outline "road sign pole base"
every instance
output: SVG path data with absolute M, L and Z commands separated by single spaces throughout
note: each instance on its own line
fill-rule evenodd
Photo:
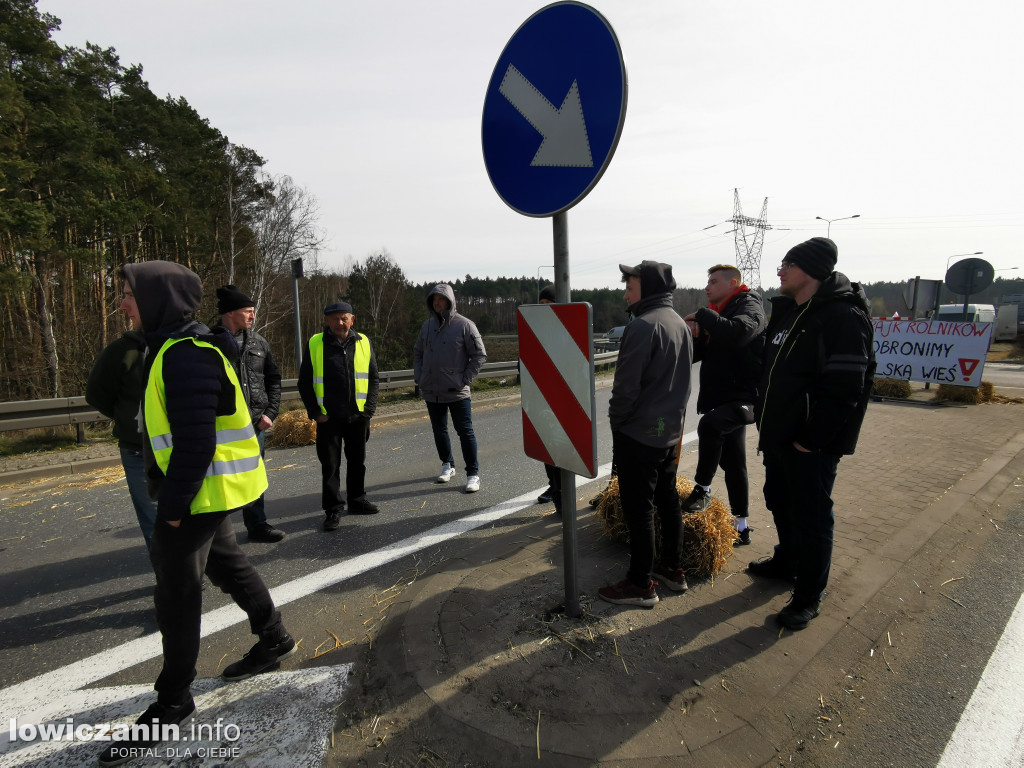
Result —
M 559 468 L 562 518 L 564 560 L 565 606 L 567 615 L 572 618 L 579 618 L 581 614 L 577 574 L 577 552 L 576 499 L 575 474 L 568 470 Z

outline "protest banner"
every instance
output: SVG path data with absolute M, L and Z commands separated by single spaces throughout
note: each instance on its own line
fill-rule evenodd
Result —
M 975 387 L 980 386 L 986 355 L 990 344 L 993 327 L 993 323 L 981 323 L 917 320 L 877 319 L 873 321 L 874 331 L 873 345 L 877 363 L 876 378 L 882 378 Z

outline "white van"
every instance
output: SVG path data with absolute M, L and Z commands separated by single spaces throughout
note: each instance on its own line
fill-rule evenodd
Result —
M 964 317 L 964 304 L 940 305 L 934 318 L 935 320 L 946 321 L 989 322 L 994 322 L 996 318 L 996 313 L 994 305 L 986 304 L 967 304 L 967 318 Z

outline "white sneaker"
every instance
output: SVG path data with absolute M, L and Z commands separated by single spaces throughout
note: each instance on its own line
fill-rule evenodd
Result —
M 479 491 L 480 487 L 480 481 L 479 477 L 475 475 L 472 475 L 467 478 L 466 490 L 467 493 L 471 493 Z
M 441 473 L 437 478 L 436 482 L 441 483 L 447 483 L 452 479 L 455 474 L 455 468 L 448 462 L 443 463 Z

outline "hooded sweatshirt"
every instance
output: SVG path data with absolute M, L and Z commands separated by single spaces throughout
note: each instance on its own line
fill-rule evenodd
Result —
M 470 397 L 470 384 L 477 376 L 487 356 L 480 333 L 472 321 L 457 313 L 454 292 L 450 285 L 441 283 L 436 285 L 428 294 L 426 300 L 429 317 L 422 327 L 414 348 L 414 380 L 427 402 L 453 402 Z M 449 309 L 439 314 L 433 308 L 433 297 L 439 293 L 449 301 Z
M 690 392 L 690 370 L 693 353 L 692 337 L 682 318 L 672 308 L 672 292 L 676 286 L 669 266 L 645 260 L 640 269 L 641 299 L 628 309 L 634 318 L 625 328 L 621 341 L 609 406 L 609 420 L 613 433 L 619 433 L 648 446 L 663 448 L 676 444 L 682 433 L 684 415 Z
M 221 357 L 213 350 L 184 343 L 174 345 L 165 353 L 163 369 L 167 415 L 174 447 L 165 476 L 155 462 L 148 433 L 144 430 L 143 450 L 150 494 L 157 502 L 157 520 L 178 521 L 190 513 L 190 503 L 202 484 L 216 449 L 215 417 L 233 413 L 235 408 L 235 388 L 228 378 Z M 199 307 L 202 296 L 202 284 L 199 276 L 180 264 L 160 261 L 124 265 L 124 273 L 135 297 L 148 347 L 143 386 L 145 392 L 155 357 L 166 342 L 173 339 L 192 338 L 212 344 L 234 365 L 239 350 L 227 329 L 214 332 L 191 318 Z
M 840 272 L 833 272 L 820 286 L 814 296 L 801 306 L 785 295 L 772 299 L 772 311 L 765 337 L 765 358 L 757 412 L 760 450 L 778 449 L 796 442 L 807 449 L 837 455 L 854 453 L 869 397 L 875 367 L 869 306 L 863 289 Z

